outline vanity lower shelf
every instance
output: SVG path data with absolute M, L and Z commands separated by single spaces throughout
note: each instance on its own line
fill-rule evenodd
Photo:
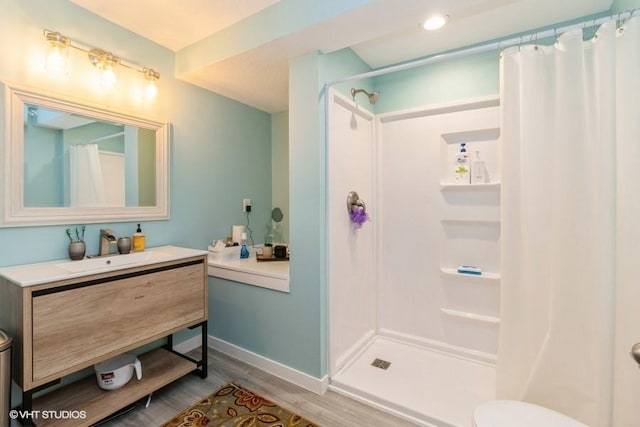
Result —
M 95 423 L 112 414 L 115 408 L 123 408 L 143 398 L 158 389 L 197 369 L 196 363 L 187 360 L 163 348 L 159 348 L 139 356 L 142 365 L 143 379 L 139 381 L 134 377 L 127 385 L 117 390 L 107 391 L 100 389 L 97 384 L 95 376 L 91 376 L 63 387 L 34 400 L 32 409 L 43 411 L 85 411 L 87 417 L 83 419 L 39 419 L 34 423 L 38 426 L 87 426 Z

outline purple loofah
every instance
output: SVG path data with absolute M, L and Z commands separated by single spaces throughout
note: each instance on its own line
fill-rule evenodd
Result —
M 361 228 L 364 223 L 370 219 L 364 208 L 360 207 L 354 207 L 350 213 L 350 219 L 355 229 L 356 228 Z

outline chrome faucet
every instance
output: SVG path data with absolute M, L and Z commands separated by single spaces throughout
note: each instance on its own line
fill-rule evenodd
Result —
M 100 229 L 100 250 L 99 255 L 101 256 L 108 255 L 113 252 L 111 250 L 112 246 L 115 248 L 117 244 L 117 240 L 115 236 L 113 231 L 109 229 Z

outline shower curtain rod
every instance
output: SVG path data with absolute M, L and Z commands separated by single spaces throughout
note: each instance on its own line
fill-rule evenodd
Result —
M 596 18 L 578 23 L 514 37 L 506 40 L 488 43 L 447 53 L 437 54 L 421 59 L 405 63 L 390 66 L 336 80 L 325 84 L 325 93 L 328 88 L 337 84 L 378 76 L 394 72 L 401 71 L 439 62 L 446 60 L 455 59 L 489 51 L 498 50 L 511 46 L 534 42 L 549 37 L 556 37 L 561 34 L 574 29 L 583 29 L 597 26 L 612 20 L 627 20 L 634 16 L 640 9 L 633 9 L 633 10 L 621 12 L 617 14 Z
M 88 141 L 88 143 L 93 143 L 109 139 L 115 138 L 120 136 L 124 136 L 124 130 L 123 132 L 113 133 L 115 134 L 108 135 L 101 137 L 96 138 Z

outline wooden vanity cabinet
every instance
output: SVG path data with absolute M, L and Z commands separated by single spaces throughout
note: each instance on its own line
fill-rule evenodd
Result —
M 8 331 L 15 338 L 13 379 L 23 388 L 23 406 L 48 410 L 63 409 L 87 412 L 87 420 L 66 420 L 70 425 L 91 424 L 101 419 L 189 372 L 199 369 L 201 376 L 206 377 L 207 274 L 206 255 L 97 274 L 38 285 L 22 287 L 0 277 L 0 309 L 7 310 L 0 318 Z M 31 401 L 32 392 L 56 383 L 64 376 L 92 366 L 96 363 L 165 337 L 169 337 L 167 346 L 142 355 L 143 380 L 139 382 L 134 378 L 124 388 L 114 391 L 99 390 L 94 376 Z M 202 328 L 203 358 L 198 362 L 173 352 L 171 335 L 177 331 L 197 326 Z M 42 420 L 36 425 L 66 425 L 64 420 Z

